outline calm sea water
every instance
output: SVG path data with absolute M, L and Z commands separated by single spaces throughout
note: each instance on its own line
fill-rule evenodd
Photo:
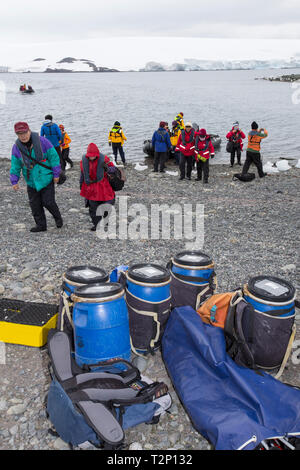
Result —
M 257 77 L 280 75 L 300 71 L 268 70 L 263 71 L 178 72 L 159 72 L 141 73 L 135 72 L 96 74 L 89 73 L 59 74 L 0 74 L 0 157 L 10 157 L 11 148 L 15 138 L 12 125 L 17 121 L 28 121 L 33 131 L 39 131 L 46 114 L 52 114 L 58 124 L 63 123 L 72 140 L 71 157 L 76 160 L 80 159 L 90 142 L 96 143 L 103 153 L 112 154 L 108 142 L 108 132 L 116 120 L 120 121 L 128 140 L 124 148 L 128 160 L 144 162 L 145 156 L 142 150 L 144 140 L 150 139 L 160 120 L 165 120 L 170 124 L 178 112 L 184 112 L 184 120 L 198 123 L 201 127 L 205 127 L 209 133 L 219 134 L 222 138 L 222 146 L 216 156 L 215 163 L 229 162 L 229 156 L 226 152 L 226 134 L 237 119 L 245 133 L 249 131 L 251 122 L 255 120 L 269 131 L 269 138 L 263 142 L 263 161 L 278 159 L 279 157 L 300 158 L 299 126 L 300 120 L 300 104 L 293 104 L 293 96 L 298 91 L 291 84 L 256 80 Z M 22 95 L 17 91 L 21 83 L 31 84 L 36 91 L 35 95 Z M 5 91 L 5 104 L 3 100 L 3 87 Z M 298 93 L 298 102 L 300 97 L 300 87 Z

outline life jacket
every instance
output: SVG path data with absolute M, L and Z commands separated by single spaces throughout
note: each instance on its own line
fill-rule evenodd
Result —
M 190 139 L 187 143 L 186 138 L 186 133 L 185 129 L 183 129 L 181 130 L 182 142 L 185 147 L 187 144 L 188 143 L 192 143 L 195 137 L 195 130 L 193 129 L 191 130 Z
M 102 180 L 104 176 L 104 166 L 105 158 L 104 154 L 100 153 L 100 156 L 98 157 L 97 170 L 97 175 L 96 180 L 90 180 L 90 176 L 89 171 L 90 170 L 89 165 L 89 159 L 85 156 L 87 155 L 83 155 L 82 159 L 83 171 L 84 182 L 88 185 L 102 181 Z
M 178 124 L 178 127 L 172 129 L 170 137 L 171 143 L 174 146 L 176 146 L 178 141 L 179 136 L 181 132 L 180 126 Z
M 248 137 L 248 147 L 247 149 L 254 152 L 260 152 L 260 148 L 261 140 L 267 137 L 267 133 L 266 133 L 263 135 L 261 135 L 258 131 L 254 130 L 253 130 L 249 132 Z

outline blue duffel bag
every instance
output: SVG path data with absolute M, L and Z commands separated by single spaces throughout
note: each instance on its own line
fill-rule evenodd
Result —
M 215 450 L 253 450 L 267 439 L 280 438 L 300 437 L 300 389 L 282 383 L 265 372 L 259 372 L 240 366 L 234 362 L 226 352 L 226 343 L 223 329 L 203 323 L 196 311 L 190 307 L 180 307 L 172 310 L 162 341 L 162 351 L 163 359 L 176 391 L 196 430 L 211 443 Z

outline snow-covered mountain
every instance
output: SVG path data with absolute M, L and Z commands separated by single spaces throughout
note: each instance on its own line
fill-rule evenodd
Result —
M 214 60 L 210 60 L 184 59 L 184 63 L 174 63 L 170 65 L 165 65 L 158 62 L 148 62 L 144 67 L 139 70 L 144 72 L 163 71 L 194 71 L 217 70 L 244 70 L 281 69 L 291 69 L 300 68 L 300 56 L 290 58 L 289 60 L 245 60 Z
M 78 59 L 71 57 L 66 57 L 56 62 L 49 62 L 47 59 L 39 57 L 28 63 L 15 67 L 10 67 L 9 72 L 49 72 L 47 73 L 61 72 L 118 72 L 118 70 L 105 67 L 101 67 L 96 65 L 94 61 L 86 59 Z

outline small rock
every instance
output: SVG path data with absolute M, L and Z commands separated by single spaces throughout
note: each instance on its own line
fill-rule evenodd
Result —
M 143 450 L 143 448 L 141 444 L 137 442 L 133 442 L 129 447 L 129 450 Z
M 53 446 L 56 450 L 70 450 L 70 449 L 67 443 L 62 440 L 61 438 L 57 438 L 54 443 Z
M 138 368 L 141 373 L 147 368 L 147 360 L 142 357 L 138 356 L 134 358 L 133 361 L 132 360 L 134 366 Z
M 8 409 L 7 414 L 10 415 L 16 415 L 23 414 L 25 411 L 27 407 L 27 405 L 23 403 L 24 404 L 20 404 L 12 406 Z
M 31 273 L 32 272 L 27 269 L 24 269 L 20 275 L 21 280 L 22 279 L 25 279 L 29 277 L 30 277 Z
M 1 283 L 0 286 L 0 295 L 2 295 L 4 293 L 5 289 L 3 285 Z
M 290 265 L 286 265 L 281 268 L 282 271 L 287 272 L 295 271 L 296 269 L 296 265 L 294 264 L 288 264 Z

